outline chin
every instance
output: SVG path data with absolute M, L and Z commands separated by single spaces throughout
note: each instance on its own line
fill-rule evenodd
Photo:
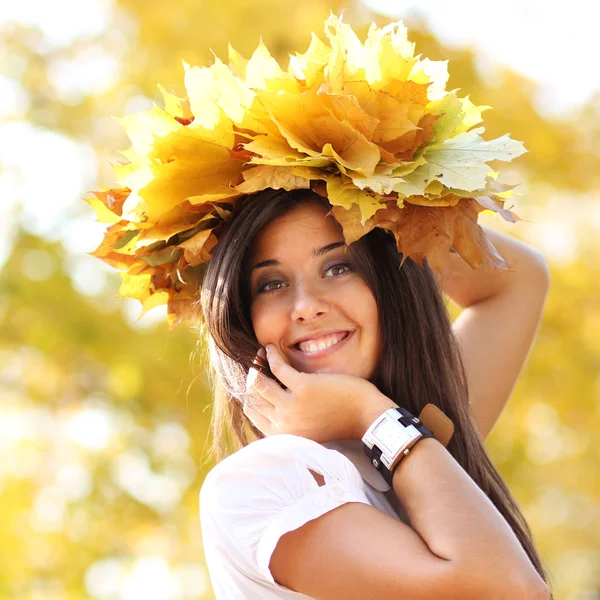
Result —
M 341 366 L 332 365 L 328 366 L 318 367 L 312 372 L 317 373 L 340 374 L 354 376 L 362 378 L 365 378 L 363 373 L 358 369 L 354 369 L 350 366 L 346 365 Z

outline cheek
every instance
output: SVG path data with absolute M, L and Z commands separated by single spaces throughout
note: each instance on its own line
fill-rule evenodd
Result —
M 372 349 L 378 352 L 381 338 L 380 333 L 378 307 L 375 299 L 368 287 L 362 295 L 362 300 L 357 307 L 361 316 L 361 325 L 365 334 L 365 340 L 369 342 L 369 346 L 372 346 Z
M 283 331 L 282 319 L 279 312 L 272 306 L 267 307 L 259 301 L 251 305 L 250 315 L 257 341 L 263 346 L 277 341 Z

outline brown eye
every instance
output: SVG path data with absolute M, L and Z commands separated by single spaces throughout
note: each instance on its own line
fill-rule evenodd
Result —
M 352 266 L 348 263 L 338 263 L 331 266 L 326 269 L 326 272 L 333 271 L 333 276 L 335 277 L 342 276 L 352 271 Z
M 283 282 L 279 280 L 273 280 L 265 283 L 259 286 L 257 293 L 266 293 L 274 291 L 275 291 L 281 288 L 278 287 L 270 287 L 274 284 L 282 284 Z

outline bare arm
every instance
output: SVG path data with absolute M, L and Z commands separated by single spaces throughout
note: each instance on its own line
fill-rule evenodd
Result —
M 484 597 L 510 597 L 537 598 L 538 591 L 546 585 L 534 568 L 509 525 L 489 499 L 440 443 L 436 439 L 428 438 L 417 443 L 407 461 L 399 466 L 394 475 L 393 484 L 394 492 L 404 506 L 414 528 L 427 545 L 430 551 L 441 558 L 451 559 L 456 563 L 461 580 L 461 586 L 488 591 Z M 518 590 L 523 596 L 515 595 Z
M 427 438 L 418 442 L 395 470 L 393 481 L 393 489 L 406 511 L 412 525 L 433 555 L 456 564 L 465 589 L 472 585 L 474 589 L 486 589 L 490 595 L 496 590 L 501 598 L 507 590 L 528 590 L 543 594 L 522 597 L 543 597 L 547 587 L 533 566 L 508 523 L 481 489 L 456 461 L 443 445 L 433 438 Z M 390 399 L 382 395 L 381 404 L 372 403 L 372 413 L 365 415 L 364 430 L 387 408 L 395 406 Z
M 549 600 L 549 589 L 535 570 L 509 526 L 487 497 L 440 443 L 434 439 L 426 439 L 418 442 L 394 473 L 393 486 L 411 521 L 412 527 L 367 504 L 350 501 L 283 535 L 272 554 L 269 566 L 275 582 L 319 600 L 397 600 L 404 597 L 419 600 Z M 362 420 L 363 433 L 377 416 L 395 404 L 381 393 L 367 400 Z M 325 482 L 313 473 L 320 486 Z
M 488 268 L 474 270 L 455 254 L 450 256 L 451 268 L 441 284 L 444 293 L 463 309 L 453 326 L 465 368 L 469 390 L 469 398 L 473 420 L 483 439 L 489 434 L 505 406 L 526 360 L 539 326 L 550 283 L 549 271 L 544 257 L 536 250 L 511 236 L 487 227 L 483 227 L 490 240 L 504 258 L 512 271 Z

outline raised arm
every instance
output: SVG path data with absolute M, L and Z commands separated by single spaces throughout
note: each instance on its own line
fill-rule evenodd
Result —
M 456 255 L 451 255 L 451 268 L 442 283 L 443 292 L 463 309 L 453 325 L 466 373 L 472 417 L 483 440 L 490 433 L 508 400 L 529 353 L 539 325 L 550 282 L 549 272 L 545 259 L 537 250 L 514 238 L 491 228 L 483 227 L 490 240 L 504 258 L 512 271 L 488 268 L 474 270 Z

